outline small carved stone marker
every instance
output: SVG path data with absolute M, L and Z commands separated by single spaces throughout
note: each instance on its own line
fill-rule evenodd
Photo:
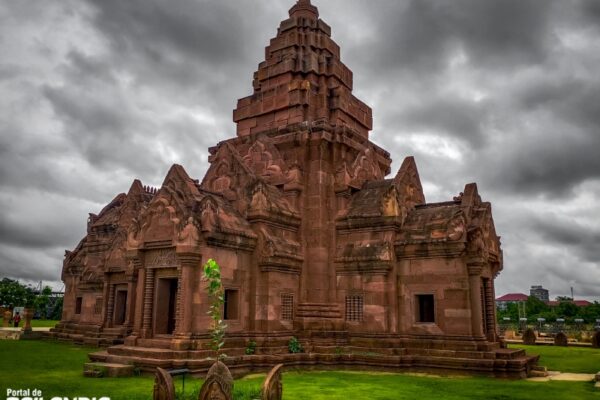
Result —
M 233 384 L 233 378 L 229 370 L 226 365 L 219 361 L 217 361 L 212 365 L 207 374 L 206 379 L 201 388 L 198 398 L 198 400 L 232 400 Z
M 265 380 L 262 386 L 261 393 L 261 400 L 282 400 L 282 391 L 281 372 L 284 365 L 282 364 L 278 364 L 270 371 Z
M 557 346 L 568 346 L 568 339 L 565 333 L 561 332 L 560 332 L 558 333 L 557 333 L 554 339 L 554 345 Z
M 523 334 L 523 343 L 527 345 L 534 345 L 536 342 L 536 336 L 532 328 L 527 328 Z
M 153 400 L 175 400 L 175 393 L 173 381 L 171 375 L 165 370 L 159 367 L 156 370 L 153 393 Z

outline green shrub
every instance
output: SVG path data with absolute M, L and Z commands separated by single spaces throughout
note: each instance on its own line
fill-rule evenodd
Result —
M 245 351 L 246 356 L 247 355 L 250 355 L 255 354 L 257 344 L 254 340 L 250 340 L 247 344 Z
M 288 345 L 288 349 L 290 353 L 301 353 L 304 351 L 302 346 L 298 339 L 295 337 L 293 337 L 289 340 Z

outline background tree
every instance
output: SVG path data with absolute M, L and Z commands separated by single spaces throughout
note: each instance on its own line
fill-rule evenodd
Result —
M 32 288 L 24 285 L 15 280 L 4 278 L 0 282 L 0 305 L 7 307 L 30 307 L 34 305 L 35 295 Z
M 34 305 L 35 311 L 39 313 L 42 319 L 46 319 L 47 315 L 47 308 L 49 304 L 51 295 L 52 295 L 52 290 L 49 286 L 45 286 L 39 294 L 35 297 Z

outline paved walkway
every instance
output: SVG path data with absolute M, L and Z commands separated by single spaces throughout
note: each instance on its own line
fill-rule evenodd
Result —
M 20 331 L 22 330 L 22 326 L 16 328 L 12 327 L 0 327 L 0 331 Z M 35 331 L 48 331 L 52 328 L 50 327 L 33 327 L 32 330 Z
M 595 374 L 571 373 L 564 373 L 557 371 L 548 371 L 548 376 L 544 377 L 539 377 L 527 378 L 527 380 L 532 381 L 538 382 L 555 381 L 593 381 L 595 378 Z

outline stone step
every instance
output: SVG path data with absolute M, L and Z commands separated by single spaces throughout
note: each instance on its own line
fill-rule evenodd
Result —
M 139 338 L 137 341 L 138 346 L 150 348 L 155 348 L 170 349 L 171 345 L 171 338 L 166 339 L 168 338 L 161 339 L 163 338 L 144 339 Z
M 493 352 L 496 354 L 496 358 L 499 359 L 514 359 L 522 357 L 526 354 L 525 350 L 521 349 L 498 349 Z
M 93 377 L 109 377 L 113 378 L 118 377 L 128 377 L 133 376 L 134 366 L 130 364 L 111 363 L 103 362 L 90 362 L 84 364 L 84 376 Z

